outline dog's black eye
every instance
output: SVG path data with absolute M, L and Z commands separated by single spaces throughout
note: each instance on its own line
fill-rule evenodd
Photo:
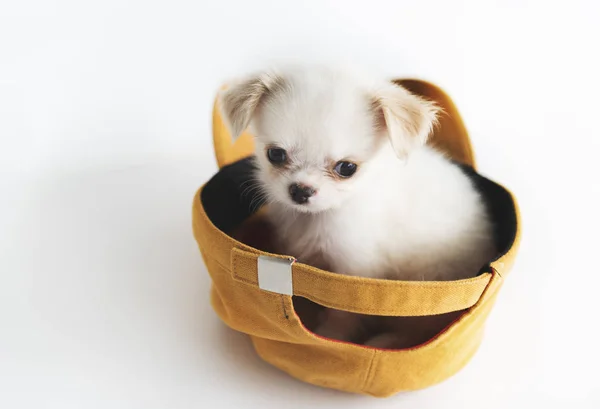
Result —
M 358 166 L 355 164 L 351 162 L 344 161 L 340 161 L 335 165 L 334 170 L 339 176 L 346 178 L 351 177 L 356 171 Z
M 267 156 L 270 162 L 273 164 L 279 165 L 285 163 L 287 160 L 287 154 L 285 150 L 280 148 L 269 148 L 267 151 Z

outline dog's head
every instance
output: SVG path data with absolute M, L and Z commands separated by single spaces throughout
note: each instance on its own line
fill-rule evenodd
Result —
M 255 135 L 258 176 L 268 200 L 281 203 L 303 212 L 319 212 L 338 207 L 362 185 L 372 183 L 369 174 L 385 165 L 381 157 L 397 156 L 396 160 L 406 159 L 414 149 L 425 143 L 436 117 L 436 106 L 391 83 L 385 83 L 373 86 L 350 76 L 333 71 L 313 69 L 297 69 L 284 72 L 268 72 L 251 76 L 233 84 L 219 95 L 220 109 L 232 135 L 236 139 L 247 127 Z

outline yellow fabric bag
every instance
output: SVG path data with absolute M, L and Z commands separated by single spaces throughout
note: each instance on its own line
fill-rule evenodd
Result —
M 243 194 L 243 183 L 247 181 L 249 166 L 243 159 L 253 153 L 252 136 L 246 133 L 233 143 L 215 105 L 213 116 L 214 148 L 221 171 L 199 190 L 193 201 L 193 231 L 212 281 L 211 302 L 218 316 L 231 328 L 250 335 L 257 353 L 266 361 L 299 379 L 313 384 L 349 392 L 385 397 L 399 392 L 420 389 L 440 382 L 459 371 L 472 357 L 481 341 L 484 323 L 494 303 L 497 294 L 513 263 L 520 237 L 519 213 L 514 197 L 500 185 L 478 175 L 478 183 L 487 197 L 487 203 L 496 222 L 501 254 L 475 278 L 446 282 L 409 282 L 351 277 L 320 270 L 303 264 L 290 262 L 290 257 L 265 253 L 232 238 L 232 232 L 251 219 L 251 204 Z M 297 297 L 302 297 L 326 307 L 366 314 L 388 316 L 424 316 L 463 311 L 453 323 L 426 343 L 413 348 L 401 350 L 383 350 L 321 338 L 308 331 L 296 312 Z M 445 111 L 431 141 L 458 162 L 474 167 L 474 157 L 467 132 L 455 106 L 444 92 L 432 84 L 417 80 L 397 80 L 407 89 L 438 103 Z M 261 261 L 274 259 L 281 260 L 282 274 L 289 274 L 290 281 L 283 290 L 264 289 Z M 249 233 L 257 236 L 267 234 L 257 227 Z

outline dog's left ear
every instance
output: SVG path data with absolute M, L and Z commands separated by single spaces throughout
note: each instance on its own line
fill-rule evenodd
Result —
M 253 75 L 233 83 L 226 89 L 220 92 L 218 99 L 220 108 L 224 121 L 230 132 L 233 140 L 237 139 L 244 131 L 249 126 L 254 115 L 261 103 L 267 97 L 285 86 L 283 77 L 276 73 L 272 72 L 265 72 L 265 73 Z
M 437 120 L 437 114 L 440 110 L 434 103 L 421 98 L 411 93 L 405 89 L 392 83 L 373 92 L 372 103 L 377 129 L 387 134 L 394 149 L 399 158 L 406 159 L 415 148 L 425 144 Z

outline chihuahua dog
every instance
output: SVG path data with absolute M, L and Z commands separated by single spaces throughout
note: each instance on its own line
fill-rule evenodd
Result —
M 235 138 L 248 128 L 255 137 L 256 155 L 256 178 L 268 207 L 268 217 L 277 233 L 278 253 L 292 255 L 300 262 L 341 274 L 399 280 L 456 280 L 475 276 L 495 254 L 491 222 L 481 197 L 463 171 L 442 154 L 425 144 L 439 114 L 436 105 L 391 82 L 374 81 L 329 69 L 297 67 L 251 75 L 232 84 L 219 95 L 220 107 L 226 124 Z M 321 323 L 315 330 L 316 334 L 332 338 L 386 348 L 403 348 L 422 337 L 412 337 L 395 329 L 373 337 L 364 338 L 365 316 L 327 309 Z M 412 325 L 410 333 L 418 332 Z

